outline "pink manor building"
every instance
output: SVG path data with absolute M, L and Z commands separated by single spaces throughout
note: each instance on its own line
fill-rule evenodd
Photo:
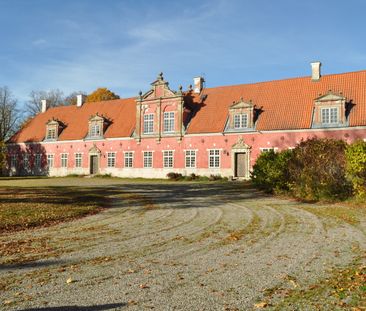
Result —
M 259 154 L 270 149 L 281 150 L 295 147 L 300 141 L 313 137 L 342 139 L 350 143 L 358 139 L 366 139 L 366 71 L 353 72 L 320 76 L 321 62 L 313 62 L 311 76 L 241 85 L 205 88 L 203 77 L 194 78 L 194 85 L 186 91 L 171 89 L 161 73 L 152 84 L 150 89 L 134 98 L 85 103 L 82 95 L 78 96 L 77 105 L 59 107 L 47 109 L 47 102 L 42 100 L 42 111 L 7 142 L 9 175 L 39 175 L 62 176 L 70 174 L 110 174 L 123 177 L 165 178 L 168 172 L 176 172 L 185 175 L 194 174 L 208 176 L 212 174 L 237 178 L 249 178 L 251 169 Z

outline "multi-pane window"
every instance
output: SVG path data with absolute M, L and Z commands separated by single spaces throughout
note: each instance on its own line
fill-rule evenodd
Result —
M 143 167 L 146 168 L 151 168 L 153 163 L 153 155 L 152 151 L 145 151 L 143 154 Z
M 82 167 L 82 153 L 75 153 L 75 167 L 78 168 Z
M 163 129 L 164 132 L 173 132 L 174 130 L 175 117 L 174 112 L 164 112 L 164 116 Z
M 107 167 L 112 168 L 110 167 L 115 167 L 116 159 L 116 153 L 114 152 L 108 152 L 107 155 Z
M 164 168 L 172 168 L 173 166 L 173 151 L 163 151 L 163 162 Z
M 90 126 L 90 137 L 100 137 L 101 135 L 101 127 L 99 123 L 92 123 Z
M 124 157 L 124 166 L 127 167 L 131 167 L 129 168 L 133 167 L 133 152 L 125 152 Z
M 47 162 L 48 168 L 52 168 L 54 165 L 54 155 L 52 154 L 48 154 L 47 157 Z
M 48 128 L 47 133 L 47 137 L 45 138 L 49 140 L 56 139 L 56 128 L 52 127 L 53 128 Z
M 209 167 L 212 168 L 219 168 L 220 166 L 220 150 L 218 149 L 211 149 L 213 150 L 209 150 Z
M 68 154 L 64 153 L 62 153 L 61 156 L 61 166 L 62 168 L 66 168 L 68 165 Z
M 153 133 L 153 132 L 154 114 L 145 114 L 144 117 L 144 124 L 143 130 L 144 134 L 148 134 Z
M 29 156 L 28 154 L 24 154 L 23 159 L 23 166 L 25 170 L 28 170 L 29 168 Z
M 35 157 L 35 163 L 34 161 L 35 167 L 36 169 L 40 169 L 41 167 L 41 154 L 36 154 Z
M 17 155 L 11 155 L 10 162 L 10 164 L 11 168 L 16 168 L 17 166 Z
M 247 128 L 248 126 L 248 114 L 238 114 L 234 115 L 234 128 L 236 129 L 243 128 Z
M 269 147 L 265 148 L 260 148 L 261 153 L 270 152 L 271 151 L 276 152 L 277 148 L 272 147 Z
M 334 107 L 332 108 L 321 108 L 321 122 L 324 124 L 331 124 L 338 123 L 338 108 Z
M 186 150 L 185 153 L 185 167 L 188 168 L 195 168 L 196 166 L 196 151 L 194 150 Z

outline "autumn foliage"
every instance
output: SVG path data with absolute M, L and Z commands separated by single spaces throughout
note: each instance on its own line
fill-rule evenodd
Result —
M 96 102 L 110 100 L 117 99 L 121 98 L 119 96 L 106 88 L 99 88 L 87 96 L 86 102 Z

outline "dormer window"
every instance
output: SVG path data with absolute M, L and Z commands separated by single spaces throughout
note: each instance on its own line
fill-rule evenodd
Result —
M 248 126 L 248 114 L 246 113 L 242 113 L 240 114 L 235 114 L 234 117 L 234 129 L 240 129 L 247 128 Z
M 64 127 L 65 127 L 63 123 L 58 120 L 54 119 L 50 120 L 46 123 L 46 131 L 45 140 L 48 141 L 57 141 L 60 134 Z
M 89 120 L 89 129 L 87 138 L 90 139 L 99 139 L 103 138 L 104 133 L 107 125 L 109 124 L 107 119 L 102 116 L 99 116 L 97 113 L 94 117 L 93 115 Z
M 335 124 L 339 122 L 338 112 L 338 108 L 321 108 L 321 122 L 324 124 Z
M 347 126 L 348 122 L 346 115 L 346 98 L 341 94 L 337 94 L 329 90 L 328 93 L 324 95 L 322 95 L 315 99 L 312 127 L 315 128 L 338 127 Z
M 154 114 L 145 114 L 144 116 L 143 133 L 146 134 L 151 134 L 153 133 L 154 121 Z
M 244 101 L 242 97 L 238 102 L 233 102 L 233 104 L 229 107 L 229 111 L 228 118 L 225 128 L 225 132 L 232 132 L 253 131 L 255 127 L 255 122 L 258 116 L 260 109 L 255 108 L 255 107 L 251 101 Z

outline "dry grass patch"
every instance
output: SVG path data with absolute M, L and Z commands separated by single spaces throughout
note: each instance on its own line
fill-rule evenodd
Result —
M 56 187 L 54 188 L 6 188 L 0 189 L 0 232 L 23 230 L 23 229 L 46 226 L 98 212 L 103 207 L 107 204 L 105 195 L 105 191 L 93 189 L 84 189 L 64 187 Z

